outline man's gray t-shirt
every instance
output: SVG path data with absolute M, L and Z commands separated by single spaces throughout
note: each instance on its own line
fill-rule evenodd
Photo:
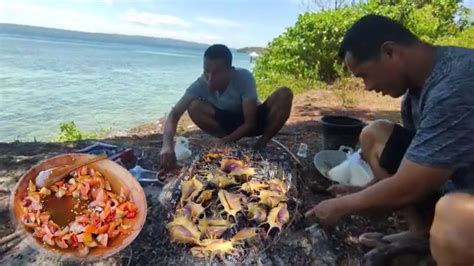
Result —
M 185 93 L 185 96 L 189 96 L 203 100 L 222 110 L 229 111 L 235 113 L 242 113 L 242 104 L 243 100 L 255 101 L 259 104 L 257 93 L 255 80 L 251 72 L 242 68 L 234 68 L 233 71 L 231 80 L 225 91 L 221 94 L 218 92 L 213 93 L 208 88 L 208 83 L 204 75 L 200 77 L 188 87 Z
M 451 179 L 442 189 L 449 190 L 474 189 L 474 50 L 460 47 L 437 47 L 435 65 L 431 74 L 424 85 L 421 95 L 417 96 L 408 92 L 402 103 L 402 118 L 405 128 L 417 131 L 404 157 L 410 160 L 425 166 L 453 169 L 454 173 Z

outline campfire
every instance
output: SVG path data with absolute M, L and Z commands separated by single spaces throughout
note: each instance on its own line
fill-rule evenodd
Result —
M 210 150 L 202 152 L 190 167 L 187 172 L 174 182 L 167 199 L 171 207 L 167 228 L 172 242 L 185 247 L 194 257 L 210 260 L 217 258 L 223 261 L 234 262 L 242 261 L 250 255 L 256 255 L 272 244 L 283 230 L 288 227 L 293 219 L 297 206 L 295 197 L 296 189 L 292 184 L 292 175 L 281 166 L 263 159 L 260 154 L 242 150 L 241 148 L 227 148 L 216 150 Z

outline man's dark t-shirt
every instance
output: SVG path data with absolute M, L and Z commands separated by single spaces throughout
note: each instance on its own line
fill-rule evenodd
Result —
M 402 118 L 405 129 L 406 128 L 417 132 L 404 157 L 421 165 L 433 167 L 446 168 L 454 170 L 452 178 L 442 189 L 449 190 L 474 189 L 474 50 L 460 47 L 436 47 L 436 60 L 432 73 L 426 81 L 420 95 L 414 95 L 408 92 L 402 103 Z

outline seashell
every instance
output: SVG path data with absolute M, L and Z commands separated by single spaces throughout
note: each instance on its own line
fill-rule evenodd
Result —
M 200 236 L 201 234 L 195 224 L 190 220 L 186 217 L 182 216 L 178 216 L 174 217 L 173 221 L 167 224 L 168 231 L 169 229 L 171 242 L 186 244 L 190 243 L 200 245 Z
M 237 167 L 230 172 L 229 175 L 232 176 L 243 176 L 247 177 L 252 176 L 255 174 L 255 169 L 251 167 L 243 166 L 241 167 Z
M 242 196 L 238 194 L 228 192 L 225 190 L 220 190 L 218 194 L 219 199 L 221 203 L 224 208 L 224 210 L 228 215 L 229 216 L 233 216 L 235 220 L 235 218 L 236 214 L 240 211 L 242 210 L 241 201 Z
M 217 238 L 221 237 L 224 232 L 233 227 L 233 223 L 232 225 L 228 220 L 222 219 L 201 219 L 198 226 L 199 230 L 206 236 L 209 238 Z
M 284 183 L 284 182 L 279 179 L 275 179 L 277 178 L 271 180 L 268 182 L 270 189 L 268 190 L 274 191 L 279 193 L 284 194 L 288 191 L 288 185 Z
M 258 222 L 258 223 L 262 223 L 266 221 L 267 213 L 266 209 L 260 204 L 258 203 L 250 203 L 247 205 L 248 211 L 248 217 L 252 220 L 254 220 Z
M 266 224 L 270 226 L 267 232 L 267 238 L 272 228 L 277 228 L 281 231 L 283 226 L 289 221 L 289 214 L 286 203 L 280 203 L 278 206 L 270 210 L 270 212 L 267 218 Z
M 245 183 L 241 186 L 241 190 L 242 190 L 248 193 L 254 193 L 260 191 L 260 190 L 268 188 L 269 186 L 263 182 L 257 181 L 252 181 L 252 180 L 250 181 Z
M 234 248 L 235 242 L 222 239 L 206 239 L 202 241 L 201 246 L 191 248 L 192 255 L 197 257 L 210 259 L 211 262 L 216 255 L 223 259 L 225 255 L 232 255 L 235 250 Z
M 287 199 L 285 195 L 277 192 L 275 191 L 266 190 L 262 190 L 259 195 L 260 201 L 260 203 L 267 205 L 269 208 L 273 208 L 277 206 L 280 202 L 286 201 L 286 199 Z
M 233 159 L 223 159 L 220 164 L 220 169 L 225 172 L 228 173 L 232 172 L 234 170 L 239 167 L 243 167 L 244 165 L 244 163 L 242 161 Z
M 199 192 L 203 189 L 203 185 L 195 176 L 189 180 L 185 181 L 182 183 L 181 192 L 181 196 L 180 201 L 182 207 L 186 201 L 191 200 L 199 194 Z
M 245 228 L 236 233 L 231 239 L 233 241 L 239 241 L 248 239 L 257 236 L 257 230 L 259 230 L 255 227 L 251 228 Z
M 232 185 L 238 184 L 232 177 L 228 177 L 225 173 L 219 174 L 220 173 L 215 174 L 209 173 L 211 174 L 208 174 L 212 176 L 209 182 L 220 188 L 224 188 L 229 186 Z
M 201 204 L 206 202 L 212 199 L 213 191 L 215 190 L 209 189 L 211 190 L 206 190 L 202 191 L 200 195 L 198 197 L 195 202 Z
M 192 221 L 194 221 L 203 213 L 205 209 L 203 208 L 201 204 L 198 204 L 191 201 L 190 201 L 182 208 L 177 210 L 177 214 L 181 216 L 185 216 L 186 217 Z

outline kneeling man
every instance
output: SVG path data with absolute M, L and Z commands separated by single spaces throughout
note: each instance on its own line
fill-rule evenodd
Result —
M 279 88 L 262 104 L 258 99 L 255 79 L 250 71 L 232 66 L 232 52 L 224 45 L 216 44 L 209 47 L 204 54 L 204 65 L 203 74 L 188 88 L 183 96 L 171 111 L 165 123 L 163 137 L 163 146 L 160 153 L 160 164 L 162 168 L 167 169 L 172 168 L 177 160 L 174 153 L 173 140 L 179 120 L 186 110 L 193 122 L 201 129 L 209 134 L 218 138 L 217 145 L 236 141 L 244 137 L 261 136 L 255 144 L 256 148 L 263 147 L 283 126 L 289 117 L 291 110 L 293 95 L 289 88 Z

